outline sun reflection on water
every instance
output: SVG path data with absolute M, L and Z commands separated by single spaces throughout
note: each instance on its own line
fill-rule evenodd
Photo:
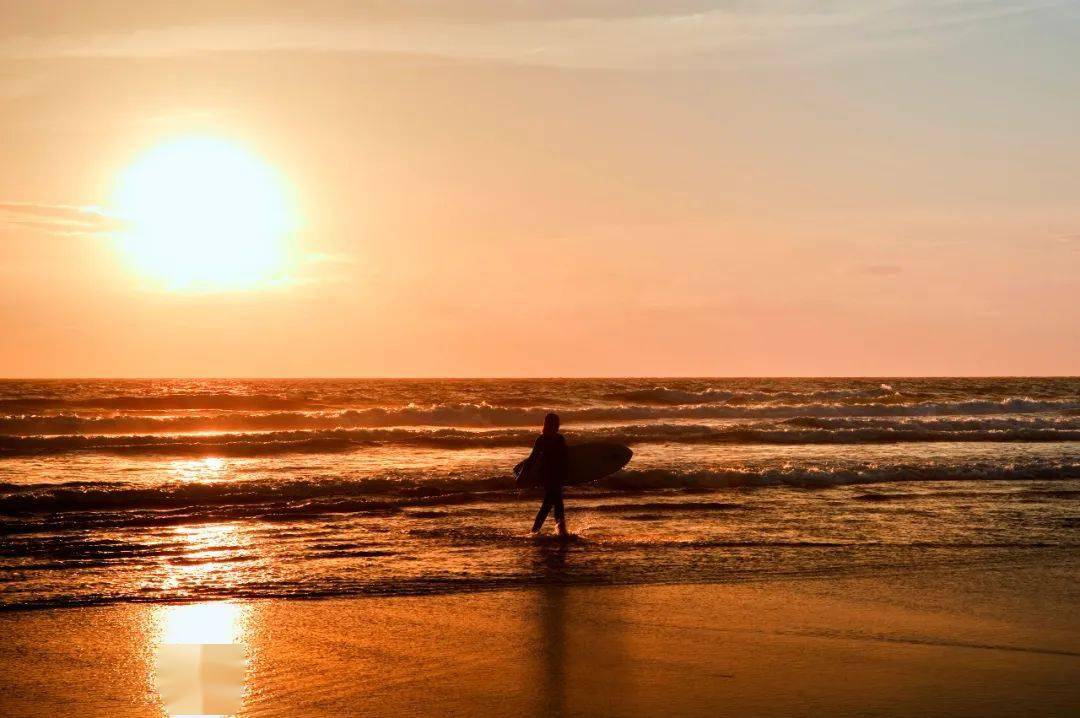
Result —
M 244 637 L 250 611 L 248 606 L 229 602 L 206 602 L 162 607 L 156 611 L 159 638 L 155 655 L 155 683 L 167 716 L 228 716 L 238 712 L 242 702 L 246 661 Z M 247 541 L 235 523 L 179 525 L 172 530 L 181 550 L 168 562 L 162 587 L 177 596 L 196 595 L 202 586 L 228 588 Z M 213 483 L 226 478 L 226 462 L 219 458 L 172 461 L 167 469 L 175 480 L 186 484 Z
M 208 457 L 200 459 L 171 461 L 169 471 L 175 479 L 184 482 L 212 482 L 222 480 L 225 476 L 226 463 L 224 459 L 215 457 Z
M 248 539 L 234 523 L 179 526 L 173 529 L 173 533 L 183 546 L 182 553 L 172 559 L 166 566 L 162 588 L 172 591 L 178 596 L 209 584 L 219 588 L 226 588 L 234 583 L 234 574 L 248 544 Z

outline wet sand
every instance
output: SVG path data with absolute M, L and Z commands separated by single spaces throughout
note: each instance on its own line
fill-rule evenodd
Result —
M 3 669 L 0 715 L 8 716 L 164 716 L 154 665 L 163 641 L 238 642 L 248 663 L 243 682 L 243 716 L 505 716 L 590 716 L 942 715 L 965 716 L 1067 715 L 1080 704 L 1080 628 L 1076 556 L 1067 553 L 1034 561 L 852 578 L 806 578 L 723 585 L 549 586 L 507 592 L 315 601 L 261 601 L 196 609 L 159 605 L 124 605 L 0 614 L 0 665 Z

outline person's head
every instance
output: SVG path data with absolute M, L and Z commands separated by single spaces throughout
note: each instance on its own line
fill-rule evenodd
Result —
M 544 420 L 543 433 L 550 435 L 558 432 L 560 424 L 559 416 L 554 413 L 548 413 Z

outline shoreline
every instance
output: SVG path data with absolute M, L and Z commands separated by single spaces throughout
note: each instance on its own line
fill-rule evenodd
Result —
M 688 546 L 684 550 L 736 550 L 741 548 L 816 549 L 837 552 L 860 550 L 906 552 L 905 561 L 890 564 L 840 565 L 838 560 L 812 568 L 784 570 L 731 570 L 721 579 L 713 573 L 696 580 L 684 576 L 668 579 L 657 576 L 635 579 L 619 579 L 575 570 L 568 550 L 604 548 L 576 534 L 567 542 L 551 534 L 535 537 L 525 534 L 518 537 L 524 547 L 534 550 L 533 560 L 542 564 L 543 575 L 475 578 L 444 577 L 415 582 L 384 582 L 321 590 L 288 588 L 276 593 L 264 588 L 249 592 L 227 588 L 165 598 L 156 595 L 58 599 L 23 602 L 0 603 L 0 617 L 10 614 L 96 609 L 129 606 L 153 607 L 223 602 L 255 603 L 281 601 L 301 603 L 359 600 L 390 600 L 402 598 L 437 598 L 541 590 L 551 587 L 570 589 L 627 589 L 668 586 L 735 586 L 778 583 L 812 583 L 816 581 L 857 581 L 875 577 L 894 578 L 927 573 L 961 573 L 971 570 L 970 562 L 977 561 L 978 570 L 1019 568 L 1031 563 L 1052 569 L 1074 564 L 1080 576 L 1080 553 L 1077 546 L 1045 544 L 1002 545 L 904 544 L 880 545 L 810 542 L 775 543 L 731 542 Z

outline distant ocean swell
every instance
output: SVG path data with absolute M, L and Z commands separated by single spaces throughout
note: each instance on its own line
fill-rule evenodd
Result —
M 261 412 L 309 412 L 350 410 L 375 422 L 401 419 L 448 420 L 474 419 L 532 422 L 544 406 L 568 408 L 582 418 L 618 418 L 621 412 L 640 412 L 647 408 L 676 410 L 694 407 L 699 411 L 730 409 L 754 412 L 767 410 L 836 413 L 846 407 L 862 407 L 864 411 L 888 411 L 889 407 L 897 407 L 898 416 L 914 408 L 927 413 L 975 413 L 1080 409 L 1080 401 L 1022 396 L 984 397 L 948 402 L 940 392 L 906 390 L 900 393 L 887 384 L 880 387 L 823 389 L 802 391 L 784 390 L 733 390 L 709 388 L 698 391 L 660 387 L 633 389 L 587 395 L 561 395 L 548 391 L 517 394 L 494 391 L 482 401 L 467 401 L 426 404 L 419 395 L 401 401 L 374 394 L 320 394 L 316 396 L 245 393 L 175 393 L 155 395 L 95 395 L 80 397 L 46 396 L 0 397 L 0 415 L 43 414 L 101 411 L 158 413 L 204 411 Z
M 573 441 L 610 441 L 629 444 L 654 443 L 719 444 L 859 444 L 905 442 L 1055 442 L 1080 440 L 1080 419 L 1069 417 L 1043 418 L 921 419 L 896 420 L 804 417 L 769 423 L 741 423 L 722 427 L 690 424 L 651 424 L 580 429 L 569 433 Z M 90 435 L 76 434 L 45 436 L 0 436 L 0 457 L 51 455 L 78 452 L 135 455 L 200 456 L 270 456 L 291 453 L 337 453 L 381 446 L 421 447 L 447 450 L 508 447 L 528 447 L 536 433 L 529 429 L 488 430 L 432 429 L 318 429 L 237 433 L 189 434 Z
M 204 410 L 214 409 L 238 411 L 251 410 L 313 410 L 373 405 L 378 403 L 375 393 L 367 394 L 350 391 L 336 393 L 320 392 L 314 395 L 261 393 L 199 392 L 147 394 L 145 390 L 138 395 L 102 395 L 82 397 L 38 396 L 0 398 L 0 411 L 15 412 L 31 412 L 41 410 L 61 410 L 98 409 L 132 411 Z M 663 405 L 729 403 L 803 403 L 815 401 L 864 401 L 868 399 L 894 399 L 901 396 L 889 384 L 849 389 L 798 391 L 766 390 L 732 390 L 709 388 L 699 391 L 690 391 L 660 386 L 642 389 L 629 389 L 601 394 L 598 399 L 618 403 L 632 402 Z M 539 402 L 552 402 L 556 397 L 532 392 L 527 396 L 501 396 L 499 405 L 528 406 Z M 906 394 L 908 402 L 919 395 Z
M 165 433 L 189 431 L 219 431 L 411 426 L 455 426 L 459 427 L 530 426 L 539 424 L 549 409 L 541 407 L 516 407 L 482 404 L 447 404 L 427 406 L 376 407 L 332 412 L 266 412 L 224 413 L 204 415 L 151 416 L 126 414 L 105 416 L 78 414 L 7 414 L 0 417 L 0 433 L 19 435 L 131 433 Z M 1038 400 L 1026 397 L 1013 397 L 1000 400 L 935 401 L 898 403 L 817 403 L 791 404 L 655 406 L 633 405 L 581 407 L 558 410 L 565 422 L 630 421 L 656 419 L 722 419 L 820 417 L 900 417 L 1056 413 L 1080 416 L 1080 400 Z
M 632 389 L 605 394 L 603 398 L 619 401 L 649 404 L 671 405 L 768 403 L 803 403 L 819 401 L 844 401 L 861 402 L 886 399 L 898 401 L 910 401 L 927 395 L 902 394 L 886 383 L 881 385 L 847 389 L 834 389 L 803 391 L 763 390 L 740 391 L 715 388 L 693 391 L 677 389 L 660 386 L 644 389 Z
M 486 501 L 516 500 L 519 496 L 511 476 L 427 476 L 418 477 L 396 475 L 310 480 L 258 480 L 211 483 L 172 483 L 152 487 L 78 482 L 21 486 L 0 483 L 0 533 L 8 534 L 82 528 L 161 525 L 244 519 L 291 520 L 314 519 L 337 513 L 397 511 L 412 506 L 448 505 Z M 840 467 L 819 466 L 684 470 L 663 469 L 624 470 L 584 490 L 587 495 L 622 494 L 668 489 L 706 489 L 773 486 L 824 487 L 859 484 L 956 480 L 1000 481 L 1080 478 L 1080 460 L 1040 459 L 1006 464 L 997 462 L 935 463 L 910 463 Z

